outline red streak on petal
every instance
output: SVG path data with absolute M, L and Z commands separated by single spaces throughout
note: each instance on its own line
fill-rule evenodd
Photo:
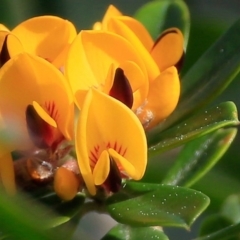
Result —
M 127 148 L 126 147 L 124 151 L 121 155 L 124 157 L 127 151 Z
M 90 151 L 91 156 L 90 156 L 94 161 L 96 163 L 98 159 L 98 158 L 95 154 L 94 152 Z
M 45 109 L 52 118 L 53 118 L 56 122 L 59 116 L 59 114 L 58 109 L 57 109 L 54 101 L 48 101 L 50 102 L 45 102 Z
M 120 145 L 118 152 L 120 154 L 121 154 L 122 146 Z
M 115 142 L 113 148 L 113 149 L 117 151 L 117 142 Z

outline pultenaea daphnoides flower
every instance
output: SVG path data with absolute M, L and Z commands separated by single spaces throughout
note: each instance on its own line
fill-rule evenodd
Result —
M 8 28 L 1 24 L 0 27 L 0 49 L 2 49 L 0 52 L 0 66 L 4 64 L 8 59 L 22 52 L 27 52 L 45 59 L 60 69 L 63 68 L 67 52 L 70 45 L 76 36 L 76 30 L 74 26 L 71 22 L 56 16 L 38 16 L 27 20 L 22 22 L 10 31 Z
M 147 162 L 147 145 L 144 130 L 140 122 L 136 116 L 126 105 L 96 89 L 89 89 L 85 97 L 77 124 L 76 137 L 76 150 L 80 171 L 85 182 L 88 190 L 91 195 L 96 195 L 96 186 L 103 188 L 107 193 L 116 192 L 120 189 L 122 178 L 129 178 L 137 180 L 141 179 L 145 171 Z
M 127 104 L 135 113 L 139 118 L 146 130 L 150 129 L 165 119 L 170 115 L 177 105 L 180 93 L 180 83 L 177 68 L 181 61 L 184 53 L 183 44 L 183 36 L 179 29 L 174 28 L 168 29 L 154 42 L 150 35 L 142 24 L 136 20 L 128 16 L 124 16 L 114 7 L 110 6 L 101 23 L 96 23 L 93 30 L 85 31 L 81 31 L 71 45 L 69 51 L 66 63 L 66 76 L 74 93 L 76 104 L 81 108 L 82 100 L 89 88 L 96 88 L 114 97 Z
M 8 192 L 13 193 L 15 189 L 11 152 L 16 151 L 21 152 L 26 163 L 25 169 L 30 179 L 40 182 L 46 181 L 54 177 L 55 170 L 59 167 L 59 162 L 67 153 L 71 146 L 70 142 L 73 138 L 74 103 L 70 89 L 62 73 L 55 67 L 47 61 L 42 58 L 26 53 L 22 53 L 13 57 L 4 64 L 0 70 L 0 100 L 1 122 L 1 132 L 4 133 L 1 137 L 1 147 L 6 151 L 1 151 L 0 162 L 0 170 L 1 182 Z M 21 173 L 22 169 L 17 168 L 16 177 Z M 18 161 L 16 161 L 17 166 L 19 166 Z M 60 190 L 59 195 L 63 195 Z

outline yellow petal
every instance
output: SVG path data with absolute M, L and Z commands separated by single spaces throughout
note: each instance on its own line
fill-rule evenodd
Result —
M 69 201 L 73 199 L 76 195 L 77 193 L 79 188 L 80 182 L 76 175 L 71 171 L 63 167 L 61 167 L 57 169 L 55 174 L 54 176 L 54 180 L 53 187 L 54 185 L 54 190 L 59 197 L 63 200 L 65 201 Z
M 180 83 L 177 71 L 175 67 L 170 67 L 161 73 L 157 79 L 150 85 L 149 93 L 146 106 L 144 107 L 142 112 L 138 114 L 138 115 L 142 122 L 146 121 L 147 119 L 151 122 L 147 124 L 146 128 L 149 129 L 153 127 L 157 124 L 162 121 L 170 115 L 173 111 L 177 105 L 179 99 L 180 93 Z M 148 118 L 149 114 L 150 116 L 149 120 Z
M 121 16 L 123 17 L 118 18 L 119 20 L 127 26 L 128 26 L 128 28 L 132 30 L 137 37 L 148 51 L 150 51 L 153 46 L 154 42 L 152 38 L 147 30 L 142 23 L 135 19 L 131 17 L 125 16 Z
M 40 117 L 46 122 L 50 125 L 55 128 L 57 128 L 57 126 L 56 121 L 46 112 L 47 111 L 43 109 L 37 102 L 33 101 L 33 104 L 32 104 L 35 110 Z
M 122 16 L 122 13 L 113 5 L 109 5 L 109 6 L 103 18 L 102 23 L 102 28 L 103 30 L 107 30 L 107 26 L 109 19 L 113 17 Z
M 146 70 L 143 61 L 131 45 L 123 38 L 113 33 L 100 31 L 81 31 L 70 47 L 69 54 L 67 59 L 65 73 L 68 80 L 75 95 L 77 105 L 81 108 L 82 103 L 87 91 L 91 88 L 95 88 L 101 90 L 105 89 L 105 84 L 110 85 L 105 81 L 113 81 L 106 78 L 109 77 L 109 68 L 113 67 L 115 70 L 122 62 L 131 61 L 138 65 L 144 74 L 146 75 Z M 129 79 L 130 83 L 131 85 L 131 79 Z
M 179 29 L 175 28 L 170 28 L 163 32 L 158 39 L 154 45 L 152 50 L 151 53 L 152 56 L 158 65 L 160 70 L 163 71 L 169 67 L 174 66 L 178 65 L 177 64 L 181 59 L 184 53 L 184 40 L 183 35 Z
M 132 110 L 135 111 L 135 110 L 138 106 L 142 105 L 146 98 L 148 93 L 149 87 L 149 83 L 147 78 L 144 73 L 137 64 L 131 61 L 127 61 L 122 63 L 121 63 L 119 67 L 124 70 L 124 73 L 129 81 L 130 84 L 133 92 L 134 101 L 133 103 Z
M 1 24 L 0 25 L 0 31 L 5 31 L 9 32 L 10 31 L 5 25 Z
M 94 168 L 93 172 L 93 176 L 95 185 L 100 185 L 104 183 L 108 176 L 110 169 L 110 162 L 109 155 L 107 150 L 104 150 L 101 154 Z
M 77 126 L 76 145 L 76 150 L 78 159 L 79 167 L 88 188 L 90 192 L 94 190 L 93 180 L 91 167 L 96 163 L 100 156 L 101 152 L 107 149 L 113 149 L 127 160 L 135 167 L 136 175 L 139 179 L 144 173 L 147 162 L 147 146 L 145 134 L 142 126 L 135 114 L 126 106 L 117 100 L 109 96 L 94 89 L 93 89 L 88 92 L 85 102 L 84 102 Z
M 7 50 L 10 57 L 12 57 L 18 54 L 23 52 L 24 50 L 23 46 L 19 39 L 14 35 L 10 33 L 5 37 L 7 37 L 6 41 L 7 45 Z
M 141 173 L 143 172 L 138 172 L 135 170 L 135 166 L 134 166 L 125 158 L 118 153 L 113 149 L 110 148 L 108 151 L 109 151 L 109 153 L 118 164 L 118 165 L 122 167 L 122 169 L 126 172 L 129 177 L 134 179 L 137 180 L 141 179 L 143 174 Z
M 61 55 L 73 40 L 76 36 L 76 32 L 75 28 L 72 23 L 68 21 L 58 17 L 52 16 L 39 16 L 27 20 L 18 25 L 17 27 L 12 30 L 12 33 L 18 37 L 23 45 L 24 49 L 28 52 L 41 57 L 49 61 L 50 62 L 54 62 Z M 64 62 L 58 62 L 58 68 L 62 66 Z M 63 59 L 63 57 L 60 58 Z
M 121 19 L 125 19 L 129 17 L 124 16 L 122 17 L 117 17 L 109 19 L 108 24 L 108 30 L 117 34 L 123 37 L 128 41 L 131 43 L 131 44 L 140 55 L 145 64 L 149 78 L 149 82 L 155 79 L 159 74 L 159 69 L 149 52 L 145 47 L 144 45 L 138 37 L 125 23 L 126 22 Z
M 86 129 L 88 120 L 89 106 L 91 104 L 92 98 L 92 91 L 89 91 L 84 101 L 84 105 L 82 109 L 81 110 L 80 116 L 77 123 L 75 142 L 76 149 L 76 153 L 79 167 L 81 174 L 89 192 L 92 196 L 96 194 L 96 190 L 93 177 L 92 171 L 90 166 L 89 151 L 88 153 L 87 142 L 87 138 Z
M 43 59 L 23 53 L 9 60 L 0 70 L 0 107 L 3 119 L 7 129 L 12 133 L 13 140 L 20 144 L 23 148 L 29 145 L 29 139 L 26 126 L 25 114 L 27 106 L 32 104 L 34 100 L 43 107 L 46 107 L 49 111 L 51 117 L 53 117 L 62 133 L 67 139 L 71 139 L 73 135 L 73 118 L 74 108 L 72 95 L 66 82 L 59 70 Z
M 0 53 L 2 50 L 2 48 L 5 38 L 9 33 L 8 31 L 0 30 Z

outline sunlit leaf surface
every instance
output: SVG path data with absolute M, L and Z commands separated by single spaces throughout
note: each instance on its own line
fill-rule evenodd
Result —
M 209 204 L 209 198 L 205 195 L 197 191 L 190 189 L 167 185 L 128 182 L 120 194 L 126 194 L 125 195 L 125 200 L 123 195 L 121 195 L 121 198 L 116 195 L 109 200 L 108 209 L 111 216 L 120 223 L 127 224 L 133 226 L 171 226 L 187 228 L 188 229 L 189 227 L 199 215 Z
M 132 227 L 127 225 L 119 224 L 118 225 L 111 229 L 102 239 L 103 240 L 127 240 L 125 239 L 137 240 L 141 239 L 142 240 L 147 240 L 151 239 L 160 240 L 169 240 L 169 238 L 162 232 L 162 228 L 160 227 Z
M 217 129 L 224 127 L 238 124 L 238 119 L 236 106 L 231 102 L 226 102 L 207 110 L 202 111 L 196 115 L 193 116 L 179 124 L 176 125 L 168 130 L 167 130 L 162 133 L 155 134 L 149 136 L 149 147 L 150 145 L 149 152 L 150 156 L 173 148 L 183 144 L 197 137 L 199 137 L 211 132 Z
M 186 144 L 177 158 L 174 165 L 173 165 L 165 178 L 163 182 L 164 184 L 190 186 L 198 180 L 207 172 L 211 169 L 224 154 L 231 144 L 237 133 L 237 129 L 233 128 L 229 129 L 220 129 L 214 132 L 193 140 Z

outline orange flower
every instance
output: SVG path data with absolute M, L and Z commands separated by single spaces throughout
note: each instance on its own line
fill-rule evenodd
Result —
M 55 16 L 41 16 L 37 17 L 31 18 L 21 23 L 17 26 L 10 32 L 4 25 L 0 25 L 0 48 L 3 43 L 3 36 L 10 34 L 15 36 L 21 44 L 17 45 L 9 43 L 8 37 L 6 40 L 7 50 L 11 53 L 10 55 L 11 57 L 19 53 L 24 51 L 43 58 L 50 62 L 58 68 L 63 67 L 67 52 L 69 46 L 73 40 L 76 36 L 76 30 L 74 26 L 71 22 Z
M 131 178 L 137 180 L 141 179 L 145 171 L 147 162 L 147 146 L 145 134 L 140 122 L 134 113 L 126 106 L 119 101 L 97 90 L 93 89 L 88 91 L 83 103 L 81 113 L 77 123 L 76 138 L 76 152 L 80 171 L 88 189 L 91 195 L 96 195 L 96 186 L 102 186 L 109 192 L 115 192 L 119 190 L 122 178 Z
M 12 58 L 1 67 L 0 72 L 0 106 L 1 120 L 0 125 L 2 133 L 0 140 L 1 151 L 0 152 L 0 175 L 1 181 L 7 190 L 9 189 L 8 185 L 13 186 L 14 179 L 10 152 L 14 150 L 30 151 L 35 148 L 48 148 L 54 151 L 61 142 L 65 139 L 69 140 L 73 139 L 73 123 L 74 105 L 71 92 L 61 72 L 48 62 L 39 57 L 25 53 L 22 53 Z M 12 186 L 10 191 L 12 193 Z

